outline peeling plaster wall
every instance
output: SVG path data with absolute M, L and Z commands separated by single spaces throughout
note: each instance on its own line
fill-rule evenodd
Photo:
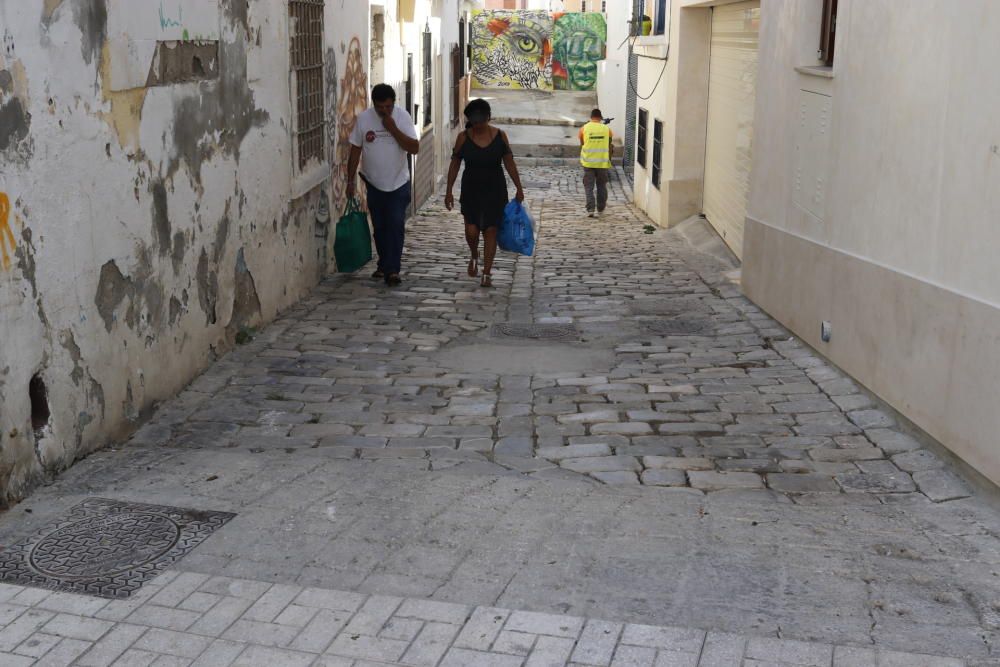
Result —
M 129 0 L 0 0 L 0 505 L 25 497 L 32 487 L 94 450 L 127 437 L 159 401 L 170 397 L 231 346 L 240 330 L 265 323 L 306 294 L 325 270 L 315 222 L 322 191 L 337 185 L 329 180 L 293 200 L 292 103 L 289 90 L 287 5 L 263 0 L 172 0 L 161 3 L 136 3 Z M 157 44 L 177 39 L 211 45 L 198 53 L 219 53 L 203 80 L 162 81 L 177 64 L 154 69 Z M 327 53 L 342 68 L 327 78 L 340 79 L 353 24 L 366 43 L 367 8 L 342 7 L 342 0 L 327 0 Z M 45 383 L 50 416 L 46 424 L 33 424 L 29 385 L 36 376 Z M 335 154 L 337 132 L 330 131 L 331 152 Z

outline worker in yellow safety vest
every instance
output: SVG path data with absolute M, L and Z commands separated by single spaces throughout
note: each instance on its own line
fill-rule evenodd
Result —
M 612 132 L 604 122 L 602 112 L 596 108 L 591 111 L 591 120 L 580 129 L 579 138 L 581 145 L 581 164 L 584 170 L 584 184 L 586 195 L 586 208 L 589 217 L 595 217 L 601 214 L 607 206 L 609 173 L 611 168 L 612 144 Z M 595 184 L 597 189 L 596 206 L 594 194 Z

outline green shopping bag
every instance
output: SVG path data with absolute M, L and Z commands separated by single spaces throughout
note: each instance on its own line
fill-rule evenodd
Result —
M 372 260 L 371 235 L 366 213 L 360 210 L 360 202 L 355 198 L 350 198 L 348 202 L 344 213 L 336 225 L 335 235 L 334 252 L 338 272 L 354 272 Z

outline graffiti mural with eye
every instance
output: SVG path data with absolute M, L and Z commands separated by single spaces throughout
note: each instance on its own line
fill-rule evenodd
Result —
M 473 88 L 537 89 L 552 90 L 552 16 L 546 12 L 522 11 L 482 10 L 473 12 L 471 32 Z
M 600 12 L 556 14 L 554 22 L 552 76 L 554 88 L 558 90 L 593 90 L 597 82 L 598 62 L 606 57 L 607 26 L 605 18 Z

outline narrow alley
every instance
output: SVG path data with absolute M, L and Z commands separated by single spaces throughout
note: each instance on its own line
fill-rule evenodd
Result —
M 0 667 L 1000 667 L 1000 292 L 995 251 L 1000 244 L 999 1 L 976 0 L 0 0 Z M 535 225 L 508 207 L 523 199 Z
M 577 168 L 526 166 L 521 171 L 540 238 L 533 258 L 500 254 L 492 290 L 466 276 L 461 219 L 434 197 L 409 223 L 403 286 L 390 290 L 361 272 L 327 277 L 310 295 L 221 359 L 155 414 L 125 445 L 90 455 L 0 518 L 0 543 L 16 546 L 90 497 L 236 514 L 206 540 L 124 601 L 0 584 L 1 664 L 160 665 L 759 665 L 981 666 L 998 664 L 1000 516 L 991 497 L 972 488 L 861 389 L 748 301 L 730 279 L 731 266 L 698 251 L 671 230 L 653 230 L 627 199 L 622 177 L 612 181 L 612 201 L 603 219 L 585 218 Z

